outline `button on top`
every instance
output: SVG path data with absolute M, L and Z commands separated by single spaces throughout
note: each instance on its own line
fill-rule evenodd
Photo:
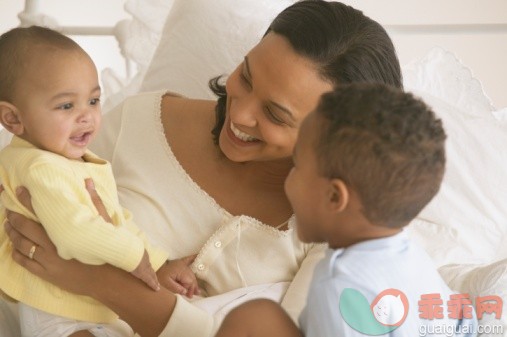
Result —
M 204 270 L 205 267 L 204 264 L 199 264 L 197 267 L 197 269 L 201 271 Z
M 216 241 L 214 244 L 216 248 L 220 248 L 222 245 L 221 241 Z

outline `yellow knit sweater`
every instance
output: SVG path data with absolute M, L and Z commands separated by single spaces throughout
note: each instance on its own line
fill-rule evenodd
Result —
M 5 190 L 1 195 L 0 214 L 0 225 L 5 221 L 5 208 L 22 214 L 41 223 L 56 246 L 61 257 L 67 259 L 74 258 L 84 263 L 98 265 L 107 263 L 130 272 L 136 268 L 142 257 L 144 250 L 148 251 L 153 268 L 158 269 L 167 258 L 167 253 L 150 245 L 144 235 L 133 222 L 131 214 L 120 206 L 113 174 L 109 163 L 88 152 L 84 156 L 85 162 L 74 161 L 47 151 L 41 150 L 15 136 L 10 144 L 0 152 L 0 180 Z M 44 311 L 57 315 L 79 320 L 95 322 L 109 322 L 117 317 L 113 312 L 92 298 L 75 295 L 60 289 L 30 273 L 13 261 L 11 257 L 12 249 L 2 225 L 0 232 L 0 289 L 12 298 Z M 105 222 L 95 208 L 84 184 L 85 178 L 92 178 L 96 188 L 114 224 Z M 20 204 L 15 195 L 15 191 L 18 186 L 24 186 L 28 188 L 32 197 L 32 203 L 36 216 Z

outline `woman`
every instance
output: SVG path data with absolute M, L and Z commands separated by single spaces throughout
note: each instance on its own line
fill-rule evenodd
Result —
M 291 281 L 281 304 L 295 320 L 303 306 L 314 264 L 321 256 L 322 247 L 307 246 L 298 241 L 291 220 L 292 211 L 284 192 L 284 181 L 292 165 L 291 156 L 301 121 L 316 105 L 321 94 L 340 84 L 360 81 L 385 83 L 401 88 L 400 67 L 391 41 L 382 27 L 353 8 L 336 2 L 302 1 L 291 6 L 277 16 L 258 45 L 254 47 L 227 80 L 225 87 L 216 80 L 211 81 L 211 87 L 219 97 L 218 102 L 194 100 L 163 93 L 142 94 L 128 100 L 106 115 L 104 128 L 94 152 L 112 162 L 123 205 L 132 210 L 137 221 L 154 241 L 169 251 L 171 259 L 199 253 L 192 266 L 209 296 L 247 285 Z M 15 248 L 14 258 L 33 273 L 69 291 L 95 298 L 114 310 L 142 336 L 208 336 L 218 325 L 211 316 L 166 290 L 153 292 L 122 271 L 110 266 L 90 266 L 60 259 L 41 227 L 11 212 L 6 227 Z M 32 259 L 27 258 L 33 244 L 38 247 Z M 29 198 L 21 194 L 20 199 L 29 203 Z

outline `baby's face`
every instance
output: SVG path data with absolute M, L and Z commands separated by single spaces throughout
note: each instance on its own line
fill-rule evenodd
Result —
M 24 128 L 21 137 L 39 148 L 56 153 L 71 159 L 77 159 L 81 158 L 100 127 L 101 118 L 100 97 L 101 92 L 96 68 L 91 59 L 80 50 L 53 50 L 42 54 L 29 63 L 19 80 L 18 93 L 15 98 L 14 104 L 19 111 L 19 118 Z

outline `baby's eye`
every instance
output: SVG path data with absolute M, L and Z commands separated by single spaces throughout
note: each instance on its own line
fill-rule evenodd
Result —
M 63 104 L 57 107 L 58 109 L 65 110 L 69 110 L 73 108 L 75 106 L 71 103 L 66 103 L 64 104 Z
M 90 105 L 98 105 L 100 102 L 100 98 L 94 98 L 90 100 Z

